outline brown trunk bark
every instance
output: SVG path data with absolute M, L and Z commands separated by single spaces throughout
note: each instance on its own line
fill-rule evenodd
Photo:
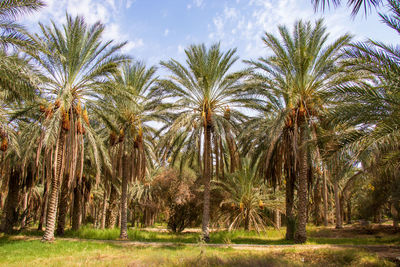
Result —
M 56 161 L 56 171 L 51 180 L 51 185 L 49 198 L 47 219 L 45 232 L 42 241 L 50 241 L 54 240 L 54 234 L 58 203 L 59 186 L 61 178 L 63 173 L 64 165 L 64 156 L 66 133 L 62 128 L 59 137 L 56 152 L 57 150 Z
M 294 238 L 295 224 L 295 219 L 293 214 L 294 198 L 294 173 L 288 175 L 293 176 L 291 177 L 286 177 L 286 200 L 285 198 L 286 204 L 285 202 L 286 208 L 286 240 L 293 240 Z M 293 170 L 289 170 L 288 173 L 293 172 Z
M 245 231 L 249 231 L 250 227 L 250 220 L 248 211 L 247 210 L 245 217 L 245 222 L 244 229 Z
M 82 197 L 82 179 L 81 181 L 77 181 L 74 190 L 73 204 L 72 217 L 72 230 L 77 230 L 80 228 L 82 221 L 82 204 L 83 200 Z
M 111 185 L 111 191 L 110 196 L 109 209 L 107 210 L 106 223 L 106 228 L 114 228 L 116 223 L 116 219 L 118 211 L 117 210 L 117 198 L 118 196 L 117 191 L 114 187 L 114 185 Z
M 21 225 L 21 229 L 24 229 L 26 226 L 26 220 L 28 211 L 27 207 L 28 205 L 28 198 L 29 194 L 28 189 L 24 194 L 23 196 L 22 211 Z
M 307 202 L 308 204 L 307 195 L 307 186 L 308 182 L 307 171 L 307 150 L 305 145 L 306 143 L 306 134 L 304 126 L 300 128 L 300 143 L 299 156 L 300 160 L 299 165 L 299 179 L 298 184 L 299 182 L 298 195 L 298 214 L 297 225 L 295 233 L 294 240 L 297 243 L 305 243 L 307 239 L 306 229 L 307 217 Z
M 323 213 L 324 225 L 325 227 L 328 226 L 328 200 L 327 183 L 327 172 L 325 169 L 323 172 Z
M 129 176 L 127 169 L 127 157 L 123 155 L 122 162 L 123 167 L 122 165 L 123 170 L 122 177 L 121 200 L 121 219 L 120 238 L 123 239 L 128 239 L 127 218 L 127 200 L 128 180 L 128 174 Z
M 219 161 L 219 156 L 218 141 L 218 137 L 215 137 L 214 135 L 214 146 L 215 162 L 216 166 L 215 167 L 215 176 L 217 180 L 218 180 L 220 176 L 219 172 L 220 174 Z
M 71 176 L 68 174 L 64 176 L 64 177 L 61 188 L 60 200 L 58 212 L 58 219 L 56 233 L 61 236 L 64 235 L 65 228 L 66 222 L 66 218 L 68 210 L 69 204 L 68 202 L 69 198 L 70 189 L 69 187 Z
M 352 217 L 351 208 L 351 202 L 349 198 L 347 201 L 347 224 L 351 224 L 352 222 L 351 215 Z
M 49 191 L 47 179 L 45 179 L 44 183 L 44 188 L 43 195 L 42 199 L 41 212 L 39 220 L 38 231 L 42 231 L 43 230 L 43 226 L 45 223 L 46 219 L 46 215 L 48 199 L 48 191 Z
M 340 229 L 343 228 L 342 223 L 341 211 L 340 207 L 340 203 L 339 190 L 338 183 L 336 180 L 334 183 L 334 190 L 335 200 L 336 224 L 336 229 Z
M 211 146 L 210 142 L 211 132 L 211 127 L 207 125 L 204 130 L 204 167 L 204 175 L 203 179 L 204 183 L 204 193 L 203 206 L 202 229 L 202 233 L 203 237 L 202 237 L 205 242 L 209 242 L 210 238 L 209 235 L 210 207 L 210 158 Z
M 108 189 L 107 182 L 104 189 L 103 198 L 103 200 L 101 214 L 101 220 L 100 229 L 104 229 L 105 227 L 106 220 L 106 216 L 108 205 Z
M 276 229 L 278 229 L 278 231 L 281 227 L 281 214 L 279 210 L 277 208 L 274 212 L 274 221 Z
M 17 209 L 20 199 L 20 192 L 21 192 L 20 188 L 21 176 L 20 178 L 21 173 L 20 169 L 16 167 L 12 167 L 10 173 L 8 184 L 8 192 L 5 203 L 4 214 L 2 221 L 2 224 L 0 230 L 5 233 L 11 233 L 15 224 L 16 224 L 18 220 L 18 216 Z

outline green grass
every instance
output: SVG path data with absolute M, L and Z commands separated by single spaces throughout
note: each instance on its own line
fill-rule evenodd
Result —
M 218 231 L 210 233 L 210 243 L 219 244 L 259 244 L 272 245 L 293 244 L 293 242 L 285 240 L 285 229 L 277 230 L 269 228 L 264 232 L 258 233 L 254 231 L 235 230 L 230 232 L 226 231 Z M 338 238 L 332 237 L 319 237 L 317 233 L 329 231 L 323 228 L 309 227 L 308 240 L 306 244 L 337 244 L 360 245 L 380 245 L 384 244 L 391 245 L 400 245 L 400 234 L 393 235 L 373 236 L 375 235 L 351 237 L 342 237 Z M 191 232 L 187 233 L 175 234 L 167 232 L 157 232 L 134 228 L 128 229 L 128 236 L 130 241 L 153 242 L 193 243 L 199 243 L 201 238 L 200 233 L 195 233 Z M 114 229 L 96 229 L 86 225 L 77 231 L 67 230 L 64 237 L 87 239 L 104 240 L 116 240 L 119 238 L 120 230 L 116 228 Z M 31 230 L 21 232 L 20 235 L 29 235 L 40 236 L 44 233 Z
M 37 240 L 18 240 L 17 236 L 7 237 L 2 236 L 0 240 L 0 266 L 128 266 L 237 266 L 393 266 L 395 265 L 363 251 L 354 249 L 322 249 L 318 250 L 290 249 L 259 251 L 252 251 L 203 247 L 199 245 L 198 247 L 178 246 L 150 247 L 142 247 L 126 246 L 95 242 L 58 240 L 53 243 L 43 243 Z

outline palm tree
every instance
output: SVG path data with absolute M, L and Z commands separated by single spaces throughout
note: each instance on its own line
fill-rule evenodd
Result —
M 113 145 L 118 142 L 120 157 L 121 171 L 118 175 L 122 179 L 121 198 L 121 231 L 120 238 L 127 239 L 127 198 L 128 182 L 134 180 L 143 180 L 146 173 L 146 165 L 152 165 L 152 160 L 154 156 L 152 152 L 154 146 L 152 141 L 156 131 L 149 122 L 153 122 L 162 120 L 161 112 L 163 106 L 161 102 L 161 96 L 154 93 L 155 91 L 151 90 L 156 80 L 154 76 L 156 71 L 155 67 L 146 68 L 144 64 L 139 61 L 134 63 L 125 63 L 122 67 L 121 72 L 117 73 L 113 81 L 110 86 L 114 92 L 112 96 L 114 101 L 114 105 L 108 105 L 103 107 L 105 111 L 113 115 L 114 120 L 119 133 L 118 141 L 113 137 L 116 133 L 111 132 L 110 139 L 110 144 Z
M 222 210 L 221 218 L 229 224 L 228 230 L 237 228 L 243 225 L 245 230 L 248 231 L 253 226 L 257 232 L 264 230 L 268 219 L 265 215 L 264 209 L 272 208 L 279 205 L 280 203 L 279 199 L 272 201 L 267 197 L 267 186 L 258 174 L 256 167 L 252 166 L 251 165 L 249 160 L 242 160 L 241 169 L 237 170 L 233 173 L 228 174 L 225 180 L 215 181 L 216 188 L 220 190 L 224 197 L 220 205 L 220 206 L 226 210 Z
M 261 167 L 267 179 L 282 176 L 282 168 L 284 168 L 286 180 L 287 206 L 286 211 L 290 221 L 292 215 L 294 183 L 298 182 L 298 207 L 297 227 L 295 235 L 295 242 L 306 242 L 307 200 L 307 172 L 310 161 L 307 143 L 310 139 L 310 133 L 314 131 L 314 126 L 321 117 L 329 100 L 328 93 L 332 88 L 356 78 L 353 74 L 344 72 L 338 64 L 342 59 L 341 49 L 350 42 L 350 35 L 344 35 L 340 37 L 331 44 L 327 45 L 327 33 L 322 21 L 318 19 L 313 26 L 310 22 L 296 21 L 292 36 L 284 25 L 279 27 L 280 40 L 271 33 L 266 33 L 263 41 L 273 54 L 255 61 L 248 62 L 258 71 L 254 74 L 254 80 L 260 83 L 259 93 L 263 95 L 265 101 L 260 108 L 265 113 L 251 123 L 245 131 L 257 137 L 254 154 L 262 156 Z M 260 130 L 255 129 L 255 125 L 260 125 Z M 293 222 L 288 221 L 288 225 L 293 225 Z
M 37 83 L 36 75 L 33 67 L 27 59 L 21 56 L 15 51 L 6 51 L 11 46 L 15 48 L 27 47 L 31 43 L 23 27 L 15 22 L 19 17 L 37 10 L 43 6 L 43 2 L 38 0 L 23 0 L 19 1 L 1 1 L 0 4 L 0 93 L 0 138 L 3 145 L 1 151 L 5 151 L 8 147 L 9 139 L 14 139 L 14 143 L 16 142 L 13 135 L 13 131 L 9 126 L 9 114 L 12 110 L 10 103 L 17 101 L 32 99 L 34 96 Z
M 17 18 L 23 15 L 31 13 L 38 10 L 45 5 L 42 0 L 24 0 L 12 1 L 0 1 L 0 47 L 3 49 L 9 47 L 10 45 L 15 46 L 24 46 L 28 44 L 32 44 L 29 39 L 29 37 L 25 33 L 24 27 L 16 23 Z
M 185 50 L 187 67 L 173 59 L 161 62 L 162 66 L 172 73 L 169 80 L 163 80 L 159 82 L 161 88 L 173 102 L 172 107 L 176 115 L 171 118 L 171 123 L 162 141 L 167 156 L 173 154 L 172 165 L 180 152 L 185 153 L 185 159 L 180 161 L 182 166 L 187 162 L 197 164 L 198 170 L 202 171 L 204 190 L 204 195 L 202 225 L 203 239 L 209 241 L 210 201 L 210 181 L 213 175 L 212 144 L 213 137 L 215 147 L 219 146 L 219 152 L 223 149 L 220 145 L 221 138 L 229 136 L 237 128 L 239 124 L 245 120 L 245 116 L 237 110 L 237 107 L 243 106 L 251 100 L 245 97 L 247 93 L 243 89 L 242 80 L 245 76 L 246 72 L 227 73 L 238 58 L 235 55 L 236 49 L 221 52 L 219 44 L 215 44 L 208 48 L 204 45 L 193 45 Z M 216 169 L 216 173 L 220 173 L 220 169 Z
M 375 163 L 369 172 L 376 176 L 384 172 L 386 178 L 391 177 L 390 183 L 395 182 L 396 178 L 392 174 L 397 173 L 399 169 L 398 163 L 400 155 L 399 151 L 400 123 L 399 117 L 400 91 L 398 74 L 400 70 L 400 53 L 396 47 L 368 39 L 366 43 L 357 43 L 351 46 L 347 52 L 349 71 L 362 71 L 370 75 L 370 79 L 365 82 L 347 84 L 336 89 L 336 105 L 330 115 L 331 123 L 339 125 L 345 129 L 339 140 L 338 153 L 344 150 L 351 150 L 354 158 L 358 160 L 368 157 L 375 158 L 377 154 L 383 161 L 379 160 Z M 399 1 L 389 0 L 389 6 L 391 11 L 389 15 L 380 14 L 384 23 L 399 33 L 400 29 L 400 5 Z
M 371 10 L 371 7 L 375 7 L 379 6 L 382 2 L 382 0 L 347 0 L 347 6 L 352 7 L 352 16 L 356 16 L 362 7 L 364 10 L 365 15 L 370 8 Z M 336 7 L 340 5 L 342 1 L 340 0 L 312 0 L 315 10 L 316 8 L 317 10 L 320 5 L 323 10 L 328 7 L 329 9 L 330 4 L 332 4 Z
M 98 175 L 100 173 L 99 154 L 106 154 L 101 148 L 100 143 L 90 123 L 88 113 L 98 107 L 96 99 L 101 101 L 104 80 L 108 77 L 117 72 L 119 64 L 127 58 L 117 54 L 124 44 L 113 45 L 112 41 L 102 42 L 102 34 L 105 27 L 99 22 L 90 26 L 86 24 L 83 18 L 66 15 L 66 24 L 60 29 L 53 21 L 51 27 L 40 24 L 41 34 L 32 36 L 39 52 L 26 51 L 41 67 L 43 79 L 41 88 L 45 97 L 35 107 L 42 112 L 41 125 L 42 132 L 39 147 L 54 148 L 54 174 L 51 181 L 46 229 L 42 240 L 48 241 L 53 239 L 58 201 L 58 192 L 64 173 L 73 178 L 82 179 L 84 156 L 84 137 L 93 148 Z

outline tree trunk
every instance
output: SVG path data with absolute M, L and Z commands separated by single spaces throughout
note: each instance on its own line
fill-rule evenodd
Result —
M 73 205 L 72 216 L 72 230 L 77 231 L 75 230 L 79 230 L 80 227 L 82 222 L 82 179 L 81 181 L 77 181 L 76 185 L 74 189 Z
M 43 225 L 45 224 L 46 218 L 48 198 L 48 189 L 49 191 L 47 179 L 45 179 L 44 184 L 44 188 L 42 200 L 41 210 L 41 214 L 39 220 L 38 231 L 42 231 L 43 229 Z
M 277 208 L 274 212 L 274 221 L 276 229 L 278 229 L 278 231 L 281 227 L 281 214 L 279 210 Z
M 347 201 L 347 224 L 351 224 L 352 222 L 351 215 L 352 217 L 351 208 L 351 202 L 349 198 Z
M 210 158 L 211 146 L 210 142 L 211 134 L 211 127 L 207 125 L 204 130 L 204 167 L 204 175 L 203 179 L 204 183 L 204 194 L 203 207 L 202 228 L 203 240 L 208 243 L 210 239 L 209 236 L 209 232 L 210 210 Z
M 123 171 L 122 178 L 121 199 L 121 216 L 120 214 L 121 219 L 120 238 L 123 239 L 128 239 L 127 218 L 127 200 L 128 180 L 128 173 L 126 165 L 127 165 L 127 157 L 123 155 L 122 161 L 122 165 Z
M 69 204 L 68 202 L 70 189 L 69 188 L 70 180 L 71 178 L 69 174 L 68 174 L 64 176 L 64 177 L 61 188 L 60 200 L 58 212 L 58 221 L 57 225 L 56 234 L 61 236 L 64 235 L 65 228 L 66 222 L 66 218 L 68 210 Z
M 328 226 L 328 200 L 327 183 L 327 172 L 325 169 L 323 172 L 323 207 L 324 225 L 325 227 Z
M 66 134 L 62 128 L 61 130 L 56 150 L 57 151 L 56 160 L 55 165 L 56 163 L 55 174 L 51 179 L 50 198 L 49 196 L 48 210 L 45 233 L 41 241 L 50 241 L 54 240 L 54 236 L 55 224 L 57 212 L 58 202 L 59 186 L 61 178 L 63 173 L 64 165 L 64 155 Z
M 250 227 L 250 220 L 248 210 L 247 211 L 245 217 L 245 222 L 244 229 L 245 231 L 249 231 Z
M 334 188 L 335 202 L 336 220 L 336 229 L 340 229 L 343 228 L 342 223 L 341 213 L 340 204 L 339 190 L 338 183 L 336 180 L 334 183 Z
M 294 175 L 293 173 L 287 176 L 286 179 L 286 200 L 285 198 L 286 204 L 285 202 L 286 208 L 286 240 L 293 240 L 294 238 L 295 224 L 295 219 L 293 214 L 294 198 Z M 288 173 L 293 172 L 293 170 L 289 170 Z M 291 176 L 293 177 L 288 177 Z
M 300 160 L 299 165 L 299 177 L 298 200 L 298 221 L 295 234 L 294 239 L 296 243 L 305 243 L 307 239 L 306 227 L 307 219 L 307 202 L 308 204 L 307 195 L 307 187 L 308 181 L 307 172 L 308 168 L 307 161 L 306 137 L 305 127 L 304 126 L 300 128 L 300 147 L 299 156 Z
M 106 228 L 114 228 L 116 223 L 116 219 L 118 211 L 117 210 L 117 200 L 118 194 L 117 196 L 117 191 L 114 187 L 114 185 L 111 185 L 110 199 L 109 208 L 107 211 L 106 222 Z
M 11 233 L 15 224 L 16 224 L 18 220 L 18 216 L 17 209 L 20 199 L 20 192 L 21 192 L 20 188 L 21 172 L 18 167 L 12 167 L 10 173 L 8 184 L 8 192 L 5 203 L 4 214 L 2 221 L 2 224 L 0 230 L 5 233 Z
M 24 229 L 26 226 L 26 221 L 28 210 L 27 208 L 28 204 L 28 194 L 29 196 L 28 188 L 25 193 L 24 192 L 22 207 L 22 212 L 21 225 L 21 229 Z
M 108 204 L 108 188 L 106 183 L 104 190 L 103 199 L 101 214 L 101 220 L 100 229 L 104 229 L 105 227 L 106 220 L 106 216 Z

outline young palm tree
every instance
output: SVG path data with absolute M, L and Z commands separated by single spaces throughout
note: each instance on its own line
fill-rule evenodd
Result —
M 266 175 L 277 174 L 281 177 L 283 166 L 285 171 L 287 194 L 293 194 L 294 182 L 298 181 L 298 215 L 295 242 L 306 242 L 307 202 L 307 172 L 309 163 L 307 144 L 310 139 L 310 134 L 314 129 L 313 125 L 318 122 L 329 100 L 328 94 L 332 88 L 349 81 L 355 79 L 354 75 L 345 72 L 337 65 L 342 59 L 341 49 L 350 42 L 350 35 L 341 36 L 331 44 L 327 44 L 327 33 L 322 21 L 318 19 L 313 26 L 310 22 L 296 21 L 292 36 L 284 25 L 279 27 L 280 40 L 269 32 L 262 40 L 273 53 L 272 55 L 249 63 L 259 71 L 254 76 L 254 80 L 260 83 L 260 92 L 264 97 L 265 101 L 260 109 L 268 114 L 261 116 L 251 124 L 246 132 L 256 134 L 257 142 L 255 148 L 259 150 L 264 148 L 264 153 L 259 154 L 263 158 L 260 162 Z M 256 124 L 261 125 L 261 132 L 253 129 Z M 290 220 L 291 207 L 286 207 L 286 211 Z M 287 204 L 291 204 L 292 196 L 288 196 Z M 264 128 L 270 128 L 266 137 Z
M 250 230 L 250 227 L 254 227 L 257 232 L 264 230 L 268 219 L 265 215 L 264 209 L 280 205 L 279 200 L 271 201 L 267 196 L 267 186 L 258 174 L 256 167 L 251 165 L 249 160 L 244 160 L 241 165 L 241 169 L 227 175 L 225 181 L 215 181 L 216 188 L 222 192 L 224 198 L 220 205 L 220 206 L 225 207 L 225 211 L 222 211 L 221 218 L 229 225 L 228 229 L 230 230 L 243 226 L 246 231 Z
M 51 181 L 46 228 L 43 240 L 48 241 L 53 239 L 58 200 L 58 193 L 61 182 L 65 174 L 74 179 L 81 179 L 83 170 L 84 152 L 84 137 L 88 139 L 88 143 L 93 149 L 98 173 L 100 172 L 99 159 L 100 142 L 90 124 L 88 112 L 97 109 L 96 100 L 101 99 L 104 82 L 106 78 L 117 72 L 119 64 L 127 58 L 117 54 L 120 49 L 124 44 L 113 45 L 111 41 L 105 43 L 101 40 L 104 27 L 100 22 L 93 25 L 87 25 L 82 17 L 72 17 L 67 15 L 65 25 L 60 29 L 53 21 L 51 27 L 40 24 L 41 34 L 32 36 L 39 52 L 26 51 L 40 66 L 44 77 L 41 87 L 44 93 L 44 97 L 41 104 L 36 106 L 42 113 L 41 121 L 43 132 L 40 142 L 42 146 L 49 148 L 54 147 L 54 174 Z
M 177 155 L 181 152 L 186 153 L 186 161 L 192 162 L 197 158 L 199 168 L 203 173 L 204 195 L 202 225 L 203 237 L 204 241 L 209 241 L 210 201 L 210 181 L 213 174 L 212 145 L 212 138 L 214 138 L 214 144 L 218 144 L 221 137 L 230 135 L 232 129 L 237 129 L 237 125 L 244 121 L 245 116 L 235 108 L 242 106 L 249 102 L 241 82 L 246 73 L 242 72 L 229 74 L 230 67 L 239 59 L 235 55 L 236 50 L 229 50 L 225 53 L 221 52 L 219 44 L 215 44 L 207 49 L 205 45 L 193 45 L 185 50 L 187 67 L 175 60 L 164 61 L 160 64 L 172 73 L 169 80 L 163 80 L 159 82 L 161 88 L 173 101 L 173 109 L 176 115 L 170 119 L 172 120 L 168 130 L 164 137 L 163 145 L 167 154 Z M 184 165 L 185 160 L 180 161 Z

